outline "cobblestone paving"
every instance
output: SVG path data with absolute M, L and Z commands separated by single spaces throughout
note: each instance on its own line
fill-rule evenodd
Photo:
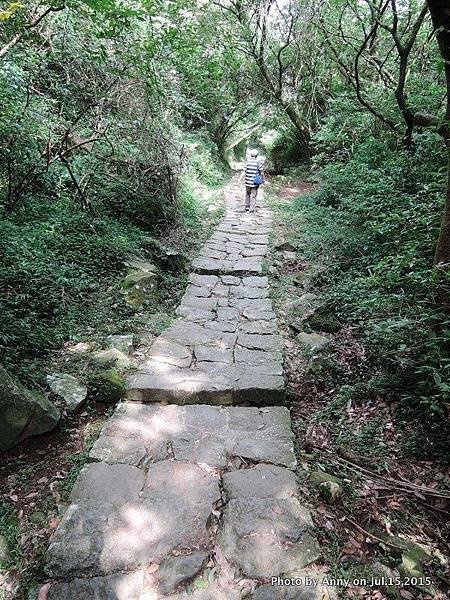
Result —
M 323 599 L 323 587 L 270 585 L 270 577 L 310 574 L 311 564 L 320 556 L 310 515 L 302 504 L 295 475 L 296 463 L 289 411 L 283 406 L 248 406 L 282 398 L 281 345 L 267 292 L 268 282 L 251 271 L 231 276 L 222 272 L 222 267 L 209 265 L 214 275 L 194 273 L 180 309 L 183 317 L 154 343 L 145 366 L 130 387 L 129 396 L 153 401 L 147 404 L 130 398 L 119 404 L 90 452 L 90 462 L 82 470 L 71 493 L 70 504 L 51 541 L 46 558 L 45 572 L 52 581 L 47 600 L 232 600 L 249 597 L 262 600 Z M 234 201 L 223 223 L 234 224 L 238 210 Z M 199 401 L 199 404 L 166 404 L 169 400 Z M 229 251 L 225 257 L 206 259 L 233 262 Z M 259 269 L 263 254 L 257 254 L 254 269 Z M 235 227 L 248 226 L 244 215 Z M 269 214 L 262 213 L 261 220 L 266 228 Z M 194 387 L 195 378 L 204 377 L 200 387 Z M 225 406 L 243 400 L 246 406 Z M 188 307 L 208 314 L 189 313 Z M 153 363 L 165 368 L 155 372 Z M 211 401 L 221 406 L 201 403 Z

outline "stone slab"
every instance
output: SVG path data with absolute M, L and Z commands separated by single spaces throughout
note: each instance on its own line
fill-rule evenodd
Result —
M 244 497 L 267 498 L 286 498 L 298 496 L 298 486 L 295 475 L 291 470 L 268 464 L 259 464 L 254 467 L 230 472 L 223 475 L 223 486 L 228 499 Z
M 255 578 L 264 578 L 281 575 L 301 569 L 319 558 L 318 544 L 312 534 L 313 526 L 309 512 L 294 498 L 258 498 L 244 497 L 230 500 L 225 508 L 223 516 L 223 525 L 218 535 L 217 546 L 224 557 L 232 564 L 239 568 L 244 577 Z
M 223 468 L 230 464 L 230 459 L 237 456 L 253 462 L 265 462 L 292 468 L 296 465 L 289 412 L 285 407 L 270 406 L 262 408 L 233 406 L 219 407 L 208 405 L 158 405 L 123 402 L 117 408 L 115 413 L 104 427 L 90 454 L 91 458 L 96 460 L 115 461 L 133 465 L 157 463 L 171 457 L 181 460 Z
M 208 524 L 214 505 L 220 499 L 219 478 L 194 464 L 181 462 L 165 461 L 150 466 L 147 474 L 142 496 L 115 506 L 106 500 L 99 501 L 86 498 L 70 505 L 52 539 L 47 554 L 46 573 L 52 577 L 79 577 L 107 575 L 122 571 L 136 570 L 153 562 L 159 562 L 164 557 L 180 549 L 195 551 L 208 548 L 209 542 Z

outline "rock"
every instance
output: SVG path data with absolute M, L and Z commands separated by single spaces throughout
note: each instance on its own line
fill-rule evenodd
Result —
M 182 345 L 192 345 L 213 343 L 217 340 L 217 335 L 214 331 L 206 329 L 199 324 L 180 321 L 175 321 L 170 328 L 165 331 L 164 332 L 161 337 L 167 340 L 175 342 Z
M 60 373 L 55 373 L 47 376 L 47 382 L 52 392 L 60 397 L 64 400 L 67 412 L 74 413 L 83 405 L 87 395 L 87 386 L 81 383 L 72 375 Z
M 173 341 L 167 340 L 163 338 L 159 338 L 152 346 L 147 355 L 150 360 L 157 363 L 167 364 L 179 367 L 189 367 L 192 360 L 192 353 L 190 349 Z
M 340 500 L 342 493 L 342 480 L 332 475 L 320 471 L 311 473 L 310 478 L 310 482 L 313 486 L 327 502 L 334 504 Z
M 400 569 L 406 577 L 412 577 L 423 578 L 425 574 L 423 568 L 423 564 L 433 559 L 426 550 L 420 546 L 409 541 L 408 546 L 408 550 L 402 554 L 402 561 Z
M 313 314 L 319 305 L 319 300 L 317 295 L 312 293 L 307 293 L 289 302 L 286 312 L 287 316 L 287 320 L 292 327 L 297 330 L 301 330 L 303 321 L 305 320 Z
M 236 363 L 243 363 L 243 365 L 262 365 L 266 363 L 270 363 L 277 362 L 281 361 L 282 357 L 281 352 L 273 352 L 258 350 L 249 350 L 246 348 L 236 347 L 234 355 Z
M 45 513 L 41 511 L 35 511 L 30 514 L 28 518 L 29 518 L 30 522 L 36 525 L 40 525 L 42 526 L 46 523 L 47 519 L 47 517 Z
M 0 535 L 0 568 L 4 567 L 9 562 L 10 558 L 10 551 L 8 542 L 6 538 L 6 537 L 1 534 Z
M 208 524 L 211 518 L 213 507 L 220 498 L 220 493 L 218 477 L 193 464 L 169 461 L 164 461 L 149 466 L 142 494 L 138 492 L 134 481 L 132 491 L 121 485 L 122 493 L 134 499 L 130 500 L 116 496 L 113 505 L 109 500 L 107 492 L 103 494 L 104 498 L 91 497 L 78 500 L 70 505 L 51 540 L 47 555 L 45 570 L 50 577 L 62 578 L 102 576 L 120 572 L 131 572 L 154 562 L 159 563 L 161 558 L 182 548 L 188 553 L 207 549 L 209 542 Z
M 208 553 L 204 551 L 198 551 L 191 554 L 175 556 L 170 555 L 164 558 L 157 572 L 160 591 L 164 594 L 172 593 L 180 585 L 192 579 L 201 571 L 208 559 Z
M 399 572 L 390 568 L 386 565 L 376 560 L 371 566 L 371 571 L 374 577 L 379 578 L 383 577 L 387 580 L 391 579 L 393 581 L 400 576 Z M 388 597 L 394 599 L 401 598 L 400 591 L 400 587 L 389 585 L 385 585 L 387 586 L 383 586 L 386 593 Z
M 154 279 L 156 273 L 137 270 L 139 271 L 133 271 L 128 274 L 124 279 L 121 285 L 122 289 L 127 290 L 137 285 L 141 285 L 146 284 Z
M 134 466 L 123 464 L 105 464 L 103 462 L 90 464 L 84 467 L 80 473 L 71 492 L 70 497 L 71 502 L 84 501 L 86 500 L 100 503 L 105 499 L 114 506 L 120 506 L 137 498 L 144 484 L 144 479 L 145 475 L 144 471 Z
M 131 306 L 136 308 L 144 305 L 146 301 L 151 299 L 158 300 L 160 295 L 157 284 L 156 276 L 156 272 L 139 269 L 129 273 L 122 282 L 121 287 L 127 303 Z
M 307 318 L 307 322 L 310 327 L 316 331 L 322 331 L 326 333 L 335 333 L 341 329 L 341 324 L 335 316 L 331 313 L 319 309 L 318 311 L 311 315 Z
M 238 285 L 240 286 L 235 286 L 230 289 L 230 293 L 231 297 L 240 298 L 246 298 L 253 299 L 266 298 L 269 296 L 269 292 L 268 288 L 254 287 L 246 286 Z
M 60 416 L 54 405 L 42 394 L 28 390 L 14 380 L 4 368 L 0 366 L 0 450 L 6 450 L 14 446 L 28 436 L 41 434 L 52 430 L 58 423 Z
M 228 285 L 235 286 L 240 284 L 242 280 L 238 277 L 233 276 L 229 275 L 225 275 L 221 277 L 223 284 Z
M 284 251 L 282 254 L 285 261 L 295 261 L 297 258 L 297 256 L 295 252 L 288 251 Z
M 402 554 L 402 559 L 398 569 L 401 575 L 408 578 L 418 578 L 418 583 L 414 586 L 424 592 L 427 596 L 436 597 L 437 591 L 433 584 L 429 585 L 423 585 L 420 580 L 423 580 L 427 574 L 424 570 L 424 566 L 433 559 L 431 552 L 420 545 L 414 543 L 409 540 L 403 540 L 406 544 L 408 550 Z
M 264 276 L 259 277 L 255 276 L 246 276 L 248 277 L 243 277 L 242 282 L 244 286 L 255 287 L 259 287 L 264 288 L 268 287 L 269 283 L 268 282 L 268 278 Z
M 186 305 L 182 304 L 175 311 L 177 315 L 183 317 L 187 321 L 202 323 L 210 321 L 214 318 L 214 312 L 203 309 L 194 307 L 190 305 Z
M 324 336 L 314 333 L 308 333 L 302 332 L 297 335 L 295 339 L 303 346 L 310 350 L 320 350 L 326 347 L 330 343 L 330 339 Z
M 134 255 L 129 255 L 126 261 L 127 265 L 132 268 L 145 273 L 154 273 L 157 271 L 157 267 L 151 262 Z
M 127 356 L 132 352 L 133 346 L 133 334 L 127 334 L 125 335 L 110 335 L 108 339 L 109 339 L 110 347 L 115 349 L 121 352 Z
M 189 277 L 189 282 L 196 286 L 212 288 L 219 282 L 219 278 L 214 275 L 202 275 L 195 273 L 191 273 Z
M 114 369 L 109 369 L 95 374 L 91 378 L 89 384 L 89 393 L 98 401 L 108 403 L 114 403 L 120 400 L 125 392 L 125 384 L 124 380 L 118 371 Z
M 222 348 L 213 346 L 194 346 L 194 352 L 197 362 L 205 361 L 216 362 L 228 364 L 232 364 L 233 360 L 233 354 L 231 349 Z
M 92 459 L 113 463 L 141 464 L 145 456 L 150 463 L 168 459 L 170 447 L 176 460 L 204 463 L 221 468 L 227 466 L 227 457 L 241 456 L 252 460 L 295 468 L 296 462 L 288 410 L 283 407 L 269 407 L 261 409 L 254 407 L 232 407 L 226 408 L 200 405 L 176 406 L 143 405 L 132 402 L 125 402 L 120 404 L 93 447 L 90 455 Z
M 124 369 L 128 368 L 132 365 L 132 361 L 125 354 L 119 350 L 115 348 L 111 348 L 109 349 L 96 352 L 92 355 L 91 360 L 94 364 L 99 365 L 105 365 L 110 363 L 119 368 L 123 368 Z
M 265 335 L 268 334 L 275 334 L 277 331 L 276 323 L 268 321 L 243 321 L 239 326 L 239 331 L 244 333 Z
M 290 242 L 285 240 L 280 241 L 274 245 L 274 249 L 278 251 L 290 251 L 294 253 L 297 248 L 297 246 L 296 246 Z
M 260 350 L 276 352 L 281 352 L 283 349 L 283 338 L 279 335 L 246 334 L 242 333 L 238 337 L 237 343 L 241 346 L 251 350 Z

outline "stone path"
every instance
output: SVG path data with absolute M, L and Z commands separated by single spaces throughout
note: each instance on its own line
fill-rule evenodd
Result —
M 284 406 L 261 406 L 282 400 L 281 346 L 268 293 L 268 281 L 259 275 L 267 244 L 270 214 L 265 208 L 255 217 L 244 215 L 235 199 L 238 190 L 228 187 L 228 211 L 220 226 L 194 263 L 196 269 L 178 312 L 182 316 L 154 343 L 140 371 L 130 378 L 127 400 L 119 404 L 90 452 L 90 463 L 81 471 L 70 496 L 71 503 L 53 537 L 47 553 L 45 571 L 52 580 L 48 600 L 189 600 L 233 600 L 249 596 L 256 600 L 323 599 L 323 587 L 270 585 L 271 577 L 299 575 L 320 556 L 310 515 L 301 502 L 295 474 L 296 463 L 289 411 Z M 226 406 L 240 403 L 246 406 Z
M 176 312 L 181 318 L 165 331 L 151 348 L 146 360 L 129 380 L 128 398 L 135 400 L 160 402 L 230 404 L 246 402 L 254 404 L 281 403 L 284 396 L 284 383 L 282 373 L 282 337 L 278 335 L 275 316 L 269 294 L 268 277 L 261 276 L 264 257 L 268 251 L 268 238 L 272 218 L 269 210 L 262 205 L 255 215 L 244 212 L 242 206 L 242 188 L 231 185 L 226 191 L 227 212 L 224 218 L 211 238 L 200 251 L 200 255 L 193 263 L 194 270 L 184 296 Z

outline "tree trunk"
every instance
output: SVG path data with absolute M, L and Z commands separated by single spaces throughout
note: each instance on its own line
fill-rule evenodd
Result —
M 446 77 L 447 91 L 447 102 L 445 119 L 445 123 L 440 129 L 447 147 L 448 155 L 448 179 L 446 200 L 440 233 L 437 244 L 435 256 L 435 264 L 448 271 L 450 265 L 450 8 L 448 0 L 428 0 L 428 4 L 441 54 L 443 60 Z
M 435 258 L 435 263 L 438 267 L 440 265 L 447 270 L 450 268 L 450 147 L 448 150 L 448 178 L 446 199 L 439 237 L 436 249 Z
M 289 118 L 296 128 L 298 133 L 300 144 L 302 149 L 302 153 L 307 161 L 311 158 L 311 147 L 310 145 L 311 139 L 309 130 L 306 128 L 303 120 L 292 105 L 283 103 L 284 108 Z

